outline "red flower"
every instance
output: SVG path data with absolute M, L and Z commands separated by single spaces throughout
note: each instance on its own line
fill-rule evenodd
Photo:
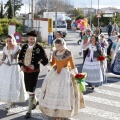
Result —
M 98 61 L 102 61 L 106 59 L 105 58 L 104 56 L 99 56 L 98 59 Z
M 84 76 L 86 75 L 79 73 L 75 75 L 76 80 L 77 79 L 81 78 L 82 79 L 86 77 Z

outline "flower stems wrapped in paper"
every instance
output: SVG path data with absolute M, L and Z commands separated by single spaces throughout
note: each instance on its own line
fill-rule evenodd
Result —
M 86 87 L 87 83 L 86 84 L 85 80 L 87 76 L 87 74 L 85 73 L 78 73 L 77 75 L 76 73 L 74 80 L 76 80 L 79 86 L 80 93 L 81 92 L 85 92 L 86 91 Z

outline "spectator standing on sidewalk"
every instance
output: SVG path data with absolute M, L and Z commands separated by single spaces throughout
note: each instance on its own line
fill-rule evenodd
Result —
M 108 36 L 111 36 L 112 28 L 112 26 L 111 21 L 108 26 Z
M 117 24 L 115 23 L 113 27 L 113 31 L 117 31 L 115 32 L 119 33 L 119 28 Z

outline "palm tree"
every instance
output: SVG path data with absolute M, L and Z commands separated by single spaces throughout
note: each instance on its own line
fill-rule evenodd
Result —
M 4 8 L 6 9 L 6 13 L 5 14 L 9 17 L 7 18 L 12 18 L 17 15 L 17 11 L 20 11 L 22 4 L 23 6 L 22 0 L 8 0 L 7 3 L 6 3 Z

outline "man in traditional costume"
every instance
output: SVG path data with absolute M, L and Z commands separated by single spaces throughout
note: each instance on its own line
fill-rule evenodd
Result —
M 31 110 L 36 108 L 36 107 L 38 104 L 38 102 L 35 96 L 35 90 L 38 78 L 38 77 L 40 70 L 40 64 L 41 62 L 44 66 L 48 64 L 48 59 L 44 50 L 40 45 L 36 43 L 36 38 L 37 36 L 35 32 L 33 31 L 29 32 L 31 33 L 27 33 L 28 36 L 27 41 L 28 39 L 28 44 L 23 45 L 23 46 L 19 55 L 19 65 L 21 66 L 21 70 L 24 71 L 24 79 L 25 83 L 26 91 L 29 92 L 29 104 L 28 111 L 25 116 L 25 119 L 29 119 L 31 116 Z
M 79 54 L 81 57 L 83 51 L 83 63 L 84 63 L 86 56 L 88 52 L 88 50 L 83 50 L 83 45 L 84 45 L 90 42 L 90 37 L 91 29 L 87 28 L 89 29 L 86 29 L 85 37 L 84 35 L 83 37 L 80 45 L 80 49 Z

